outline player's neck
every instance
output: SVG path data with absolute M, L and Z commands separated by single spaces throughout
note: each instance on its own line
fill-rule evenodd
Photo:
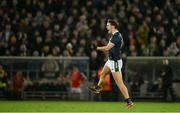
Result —
M 113 29 L 112 32 L 113 35 L 117 32 L 119 31 L 117 29 Z

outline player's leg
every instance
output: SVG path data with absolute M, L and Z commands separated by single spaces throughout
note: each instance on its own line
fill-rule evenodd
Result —
M 100 93 L 103 89 L 105 79 L 106 75 L 108 75 L 110 72 L 110 68 L 109 70 L 108 63 L 110 62 L 107 61 L 103 68 L 103 70 L 102 70 L 100 78 L 97 86 L 93 86 L 89 87 L 88 88 L 95 93 Z
M 128 90 L 127 89 L 122 79 L 122 75 L 120 70 L 119 72 L 112 72 L 113 77 L 118 87 L 123 95 L 125 99 L 129 98 Z
M 134 106 L 133 105 L 133 104 L 129 96 L 129 94 L 127 88 L 124 83 L 122 78 L 122 74 L 121 70 L 122 66 L 122 60 L 117 60 L 119 61 L 112 61 L 111 64 L 111 71 L 114 79 L 117 85 L 124 97 L 127 104 L 126 103 L 127 108 Z
M 101 74 L 98 84 L 99 87 L 103 87 L 104 86 L 104 82 L 106 77 L 110 72 L 110 70 L 108 66 L 106 65 L 105 65 L 101 73 Z
M 117 85 L 124 97 L 127 104 L 126 103 L 127 108 L 129 108 L 133 106 L 133 104 L 129 96 L 129 94 L 127 88 L 124 83 L 122 78 L 122 74 L 121 71 L 117 71 L 119 72 L 112 72 L 113 77 Z

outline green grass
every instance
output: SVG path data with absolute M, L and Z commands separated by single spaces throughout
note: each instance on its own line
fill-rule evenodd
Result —
M 125 109 L 124 104 L 125 103 L 119 102 L 81 102 L 63 101 L 0 101 L 0 112 L 180 112 L 180 103 L 168 103 L 154 102 L 156 103 L 150 102 L 135 102 L 135 107 L 129 110 Z

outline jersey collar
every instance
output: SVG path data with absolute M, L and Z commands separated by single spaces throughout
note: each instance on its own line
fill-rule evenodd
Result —
M 116 31 L 111 34 L 113 35 L 119 31 Z

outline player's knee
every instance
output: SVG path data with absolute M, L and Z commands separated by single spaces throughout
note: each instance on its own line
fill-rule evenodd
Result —
M 101 76 L 102 79 L 105 79 L 106 75 L 106 74 L 103 73 Z

